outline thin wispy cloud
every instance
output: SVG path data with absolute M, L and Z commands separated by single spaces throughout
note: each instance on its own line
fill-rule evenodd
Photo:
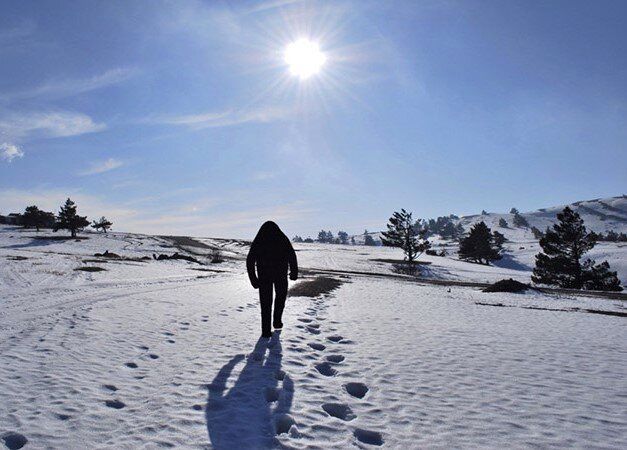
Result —
M 277 174 L 278 173 L 272 172 L 264 171 L 260 171 L 252 174 L 252 180 L 255 181 L 265 181 L 270 180 L 276 178 Z
M 79 175 L 84 176 L 94 175 L 99 174 L 113 170 L 123 166 L 125 164 L 121 161 L 113 158 L 108 159 L 103 161 L 98 161 L 94 162 L 86 169 L 80 172 L 79 171 Z
M 10 163 L 17 158 L 23 158 L 24 154 L 23 150 L 18 146 L 14 144 L 6 143 L 7 142 L 0 144 L 0 158 Z
M 32 36 L 36 28 L 36 27 L 33 21 L 25 21 L 11 27 L 7 27 L 0 30 L 0 46 L 3 44 L 13 43 L 14 41 Z
M 106 128 L 105 124 L 96 122 L 86 114 L 68 111 L 51 111 L 47 112 L 12 113 L 5 115 L 0 115 L 0 135 L 6 136 L 13 139 L 20 139 L 34 137 L 67 137 L 102 131 Z
M 0 101 L 8 102 L 18 100 L 36 98 L 43 98 L 50 99 L 68 97 L 100 89 L 126 81 L 136 74 L 137 70 L 129 68 L 115 68 L 94 76 L 86 78 L 77 78 L 61 80 L 52 80 L 33 88 L 0 94 Z
M 234 126 L 249 123 L 267 123 L 284 120 L 293 115 L 292 109 L 276 106 L 254 108 L 235 110 L 228 110 L 220 112 L 208 112 L 199 114 L 172 116 L 146 119 L 145 123 L 183 126 L 196 130 L 198 129 Z

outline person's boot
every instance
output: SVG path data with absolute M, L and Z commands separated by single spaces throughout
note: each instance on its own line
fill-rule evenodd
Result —
M 283 323 L 280 321 L 276 321 L 276 319 L 273 323 L 273 328 L 276 329 L 282 329 L 283 327 Z

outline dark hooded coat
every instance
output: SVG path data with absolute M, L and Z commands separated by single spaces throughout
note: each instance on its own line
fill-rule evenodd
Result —
M 268 282 L 287 278 L 288 268 L 289 266 L 290 278 L 296 280 L 298 273 L 298 268 L 296 255 L 290 241 L 287 237 L 280 229 L 277 224 L 271 221 L 267 221 L 261 227 L 251 245 L 247 258 L 247 269 L 251 284 L 255 287 L 259 286 L 259 282 Z

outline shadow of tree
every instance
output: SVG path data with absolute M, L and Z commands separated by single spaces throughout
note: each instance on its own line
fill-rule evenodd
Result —
M 289 431 L 294 422 L 288 414 L 291 408 L 294 388 L 292 380 L 281 370 L 282 350 L 280 340 L 280 332 L 275 332 L 271 340 L 260 338 L 248 358 L 241 354 L 235 356 L 223 366 L 208 387 L 208 398 L 205 412 L 208 435 L 214 449 L 260 449 L 281 446 L 275 435 Z M 236 366 L 246 358 L 246 363 L 231 388 L 227 388 L 228 381 Z

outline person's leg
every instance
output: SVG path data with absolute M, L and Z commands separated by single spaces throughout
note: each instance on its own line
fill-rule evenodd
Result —
M 259 290 L 261 313 L 262 332 L 262 336 L 267 337 L 271 337 L 271 319 L 272 297 L 272 289 L 273 285 L 272 282 L 260 282 L 259 286 Z
M 275 290 L 275 301 L 273 318 L 273 322 L 274 328 L 282 328 L 282 315 L 284 308 L 287 294 L 287 290 L 288 286 L 287 277 L 275 280 L 274 284 Z

